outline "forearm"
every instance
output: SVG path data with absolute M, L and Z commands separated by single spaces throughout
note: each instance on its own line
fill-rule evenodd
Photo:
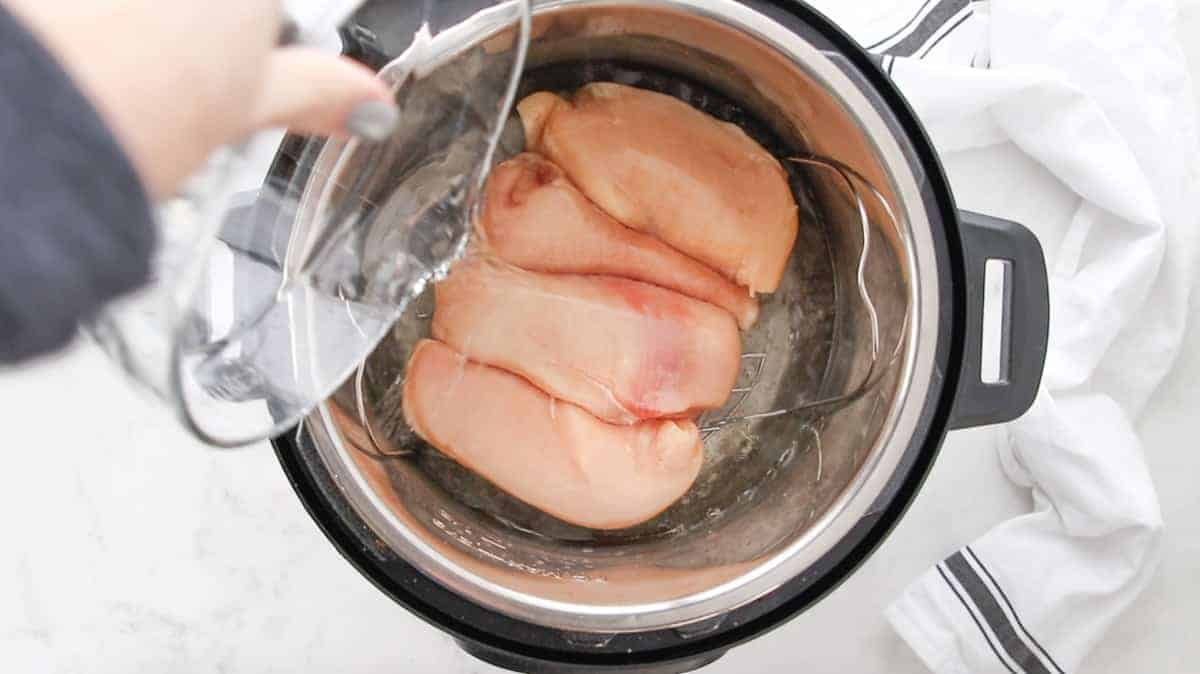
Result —
M 94 107 L 50 53 L 20 23 L 0 6 L 0 205 L 0 362 L 9 363 L 57 349 L 72 338 L 80 322 L 94 315 L 104 303 L 146 281 L 155 237 L 148 199 L 136 171 Z

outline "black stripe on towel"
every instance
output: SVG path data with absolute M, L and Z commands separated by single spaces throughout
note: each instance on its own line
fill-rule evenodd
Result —
M 1028 674 L 1052 674 L 1038 657 L 1029 648 L 1008 619 L 996 598 L 989 590 L 983 581 L 960 551 L 945 559 L 945 566 L 953 574 L 997 639 L 1004 650 L 1021 669 Z
M 920 50 L 919 57 L 922 58 L 927 55 L 952 33 L 974 15 L 974 10 L 963 12 L 961 16 L 944 32 L 928 45 Z
M 983 572 L 992 587 L 1008 608 L 1016 623 L 1017 628 L 1021 631 L 1059 674 L 1064 674 L 1062 669 L 1048 652 L 1029 631 L 1023 624 L 1018 613 L 1001 586 L 995 579 L 979 557 L 968 545 L 964 548 L 967 555 Z
M 895 56 L 911 56 L 915 54 L 928 42 L 949 22 L 970 4 L 970 0 L 939 0 L 938 4 L 923 18 L 919 25 L 902 40 L 884 51 Z
M 1003 666 L 1012 674 L 1018 674 L 1008 663 L 1006 659 L 1001 654 L 993 642 L 987 630 L 975 615 L 967 601 L 964 598 L 939 564 L 935 568 L 949 588 L 962 605 L 979 630 L 984 639 Z
M 908 21 L 895 31 L 886 37 L 867 47 L 868 50 L 874 50 L 889 42 L 915 27 L 922 14 L 930 5 L 935 0 L 925 0 L 918 10 Z

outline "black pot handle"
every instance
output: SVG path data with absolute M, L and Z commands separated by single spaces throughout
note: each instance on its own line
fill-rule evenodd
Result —
M 1046 357 L 1049 328 L 1049 300 L 1047 268 L 1041 246 L 1033 233 L 1017 223 L 963 210 L 959 215 L 967 287 L 966 336 L 962 370 L 949 426 L 956 429 L 1008 422 L 1020 417 L 1032 406 L 1039 390 Z M 984 382 L 982 377 L 986 264 L 992 260 L 1005 262 L 1003 319 L 1000 323 L 1000 375 L 996 382 Z

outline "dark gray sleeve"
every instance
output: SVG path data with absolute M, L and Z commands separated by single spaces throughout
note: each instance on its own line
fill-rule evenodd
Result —
M 54 58 L 0 3 L 0 363 L 13 363 L 58 349 L 72 340 L 81 322 L 95 315 L 105 303 L 142 285 L 148 278 L 155 237 L 152 212 L 144 189 L 130 162 L 93 107 Z

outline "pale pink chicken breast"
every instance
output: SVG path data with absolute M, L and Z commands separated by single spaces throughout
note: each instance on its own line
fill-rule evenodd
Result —
M 777 290 L 798 233 L 798 210 L 781 164 L 737 126 L 722 122 L 673 97 L 614 83 L 593 83 L 578 90 L 570 102 L 550 93 L 534 93 L 519 104 L 528 149 L 540 153 L 556 163 L 582 192 L 617 221 L 658 238 L 683 253 L 705 263 L 754 294 Z
M 717 307 L 653 285 L 614 277 L 535 273 L 479 256 L 462 260 L 437 288 L 432 335 L 476 361 L 521 375 L 552 396 L 578 405 L 603 420 L 626 425 L 650 418 L 683 417 L 722 406 L 730 395 L 740 368 L 740 333 L 731 315 Z
M 417 345 L 408 366 L 403 394 L 404 413 L 410 426 L 425 440 L 514 497 L 568 522 L 596 529 L 621 529 L 652 519 L 682 496 L 696 479 L 703 459 L 698 427 L 691 421 L 655 420 L 629 426 L 608 425 L 572 404 L 556 401 L 517 375 L 473 362 L 441 343 L 427 340 Z
M 479 229 L 490 251 L 509 263 L 530 271 L 613 275 L 657 285 L 718 306 L 732 313 L 743 329 L 750 329 L 758 316 L 758 303 L 748 292 L 701 263 L 682 254 L 652 236 L 630 229 L 608 216 L 579 191 L 555 164 L 536 154 L 525 153 L 496 167 L 489 179 Z

